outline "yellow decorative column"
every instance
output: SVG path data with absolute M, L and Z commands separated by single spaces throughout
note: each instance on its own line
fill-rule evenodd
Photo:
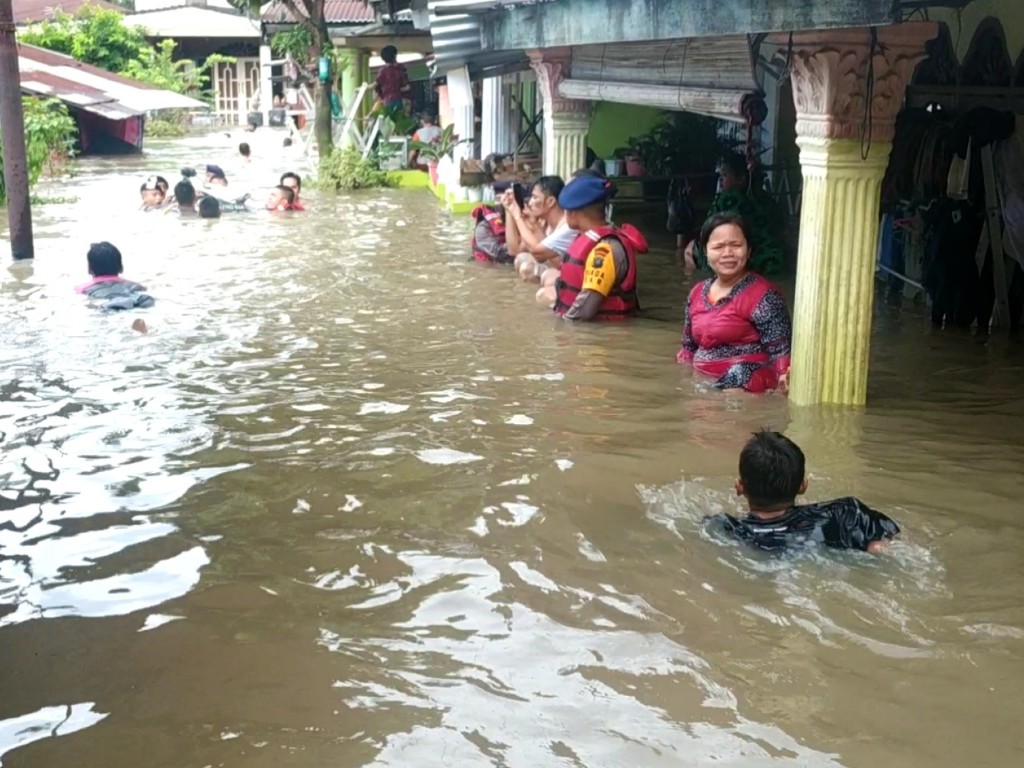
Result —
M 799 33 L 792 36 L 791 67 L 803 180 L 790 391 L 790 401 L 800 405 L 826 403 L 862 406 L 866 401 L 881 185 L 888 164 L 896 117 L 902 106 L 905 90 L 916 64 L 925 56 L 924 44 L 938 32 L 935 23 L 921 22 L 881 28 Z M 776 37 L 778 44 L 789 47 L 789 35 Z
M 591 102 L 565 98 L 561 94 L 558 87 L 569 74 L 572 52 L 568 49 L 547 49 L 542 51 L 529 51 L 528 53 L 542 96 L 544 113 L 543 120 L 543 170 L 545 174 L 554 174 L 568 180 L 572 173 L 585 166 L 587 143 L 590 125 Z

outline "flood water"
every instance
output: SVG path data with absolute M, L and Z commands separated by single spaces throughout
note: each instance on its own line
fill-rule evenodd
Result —
M 567 767 L 754 766 L 1007 766 L 1024 764 L 1024 519 L 1024 348 L 1000 338 L 981 346 L 971 336 L 931 332 L 922 308 L 877 308 L 868 409 L 797 409 L 782 398 L 719 394 L 674 363 L 685 287 L 667 248 L 644 257 L 640 282 L 652 318 L 617 327 L 574 327 L 554 320 L 509 273 L 466 261 L 466 223 L 442 212 L 428 192 L 396 190 L 333 198 L 307 192 L 304 216 L 230 215 L 210 223 L 134 212 L 142 175 L 220 159 L 232 175 L 226 140 L 216 153 L 193 141 L 155 147 L 145 159 L 86 160 L 65 190 L 77 203 L 36 207 L 37 260 L 0 270 L 0 761 L 5 768 L 266 766 Z M 899 520 L 906 534 L 882 558 L 822 551 L 770 559 L 704 533 L 702 516 L 740 506 L 731 492 L 739 447 L 762 424 L 786 430 L 808 453 L 812 498 L 854 494 Z M 99 314 L 71 291 L 87 279 L 84 251 L 101 238 L 115 242 L 125 254 L 126 273 L 157 296 L 146 337 L 130 331 L 130 316 Z

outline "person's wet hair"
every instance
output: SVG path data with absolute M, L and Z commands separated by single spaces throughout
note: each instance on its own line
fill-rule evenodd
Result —
M 286 147 L 291 147 L 293 143 L 291 138 L 286 136 L 283 140 L 283 147 L 288 148 Z
M 206 194 L 199 200 L 198 211 L 200 218 L 219 218 L 221 214 L 219 201 L 215 198 Z
M 123 271 L 122 255 L 116 247 L 107 241 L 91 244 L 87 254 L 89 273 L 95 277 L 114 276 L 120 275 Z
M 169 191 L 169 183 L 166 178 L 158 175 L 155 179 L 157 187 L 161 189 L 166 194 L 167 191 Z
M 382 48 L 380 55 L 383 61 L 388 64 L 394 64 L 397 60 L 398 51 L 396 47 L 392 45 L 387 45 Z
M 239 144 L 239 152 L 242 156 L 247 158 L 250 157 L 251 149 L 248 143 L 243 142 Z
M 805 476 L 805 456 L 801 449 L 791 440 L 778 432 L 763 430 L 753 434 L 742 450 L 739 459 L 739 474 L 745 494 L 752 509 L 769 509 L 794 502 L 800 492 Z
M 282 174 L 279 180 L 279 185 L 285 186 L 285 181 L 288 179 L 294 179 L 296 183 L 295 190 L 301 192 L 302 181 L 300 176 L 293 172 L 287 172 Z
M 702 248 L 706 249 L 711 236 L 716 229 L 724 225 L 735 225 L 741 230 L 747 243 L 748 247 L 752 253 L 752 242 L 750 229 L 745 219 L 738 213 L 730 211 L 726 211 L 714 215 L 708 218 L 703 225 L 700 233 L 699 240 Z
M 565 186 L 565 183 L 561 177 L 554 175 L 540 177 L 535 185 L 539 187 L 546 196 L 558 198 Z
M 191 206 L 195 204 L 196 198 L 196 191 L 192 184 L 187 179 L 183 179 L 175 185 L 174 192 L 175 199 L 180 205 Z
M 281 193 L 285 200 L 289 206 L 293 205 L 295 201 L 295 195 L 294 191 L 289 187 L 280 184 L 277 188 Z

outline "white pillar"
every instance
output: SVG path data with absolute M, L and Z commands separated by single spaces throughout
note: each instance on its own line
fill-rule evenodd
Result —
M 880 194 L 905 90 L 917 63 L 926 56 L 925 43 L 934 37 L 938 27 L 932 22 L 912 22 L 874 30 L 856 29 L 797 33 L 778 40 L 792 48 L 792 78 L 803 185 L 793 328 L 793 342 L 789 399 L 796 405 L 828 404 L 862 406 L 866 403 L 874 291 L 875 260 L 878 236 Z M 870 133 L 865 124 L 865 104 L 870 110 Z
M 545 174 L 555 174 L 567 179 L 577 170 L 585 166 L 587 143 L 592 103 L 563 97 L 559 90 L 562 81 L 569 76 L 571 53 L 567 48 L 528 52 L 540 89 L 544 108 L 543 165 Z
M 271 77 L 272 73 L 272 52 L 269 44 L 261 44 L 259 51 L 260 75 L 260 108 L 262 113 L 264 126 L 270 126 L 270 111 L 273 105 L 273 94 Z
M 510 153 L 512 149 L 509 138 L 510 116 L 510 106 L 509 89 L 504 85 L 503 77 L 485 78 L 482 85 L 481 146 L 481 157 L 484 158 L 495 153 Z
M 462 189 L 458 183 L 461 169 L 461 161 L 472 156 L 474 132 L 474 106 L 471 80 L 467 66 L 448 72 L 447 77 L 449 101 L 453 117 L 454 133 L 460 139 L 469 139 L 464 143 L 459 145 L 454 152 L 454 167 L 449 178 L 445 180 L 446 188 L 453 190 Z

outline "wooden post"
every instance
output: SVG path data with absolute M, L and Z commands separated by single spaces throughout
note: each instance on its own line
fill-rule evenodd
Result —
M 12 255 L 15 260 L 32 259 L 34 255 L 23 112 L 20 89 L 19 67 L 12 7 L 12 0 L 0 0 L 0 126 L 2 130 L 3 168 L 7 199 Z

